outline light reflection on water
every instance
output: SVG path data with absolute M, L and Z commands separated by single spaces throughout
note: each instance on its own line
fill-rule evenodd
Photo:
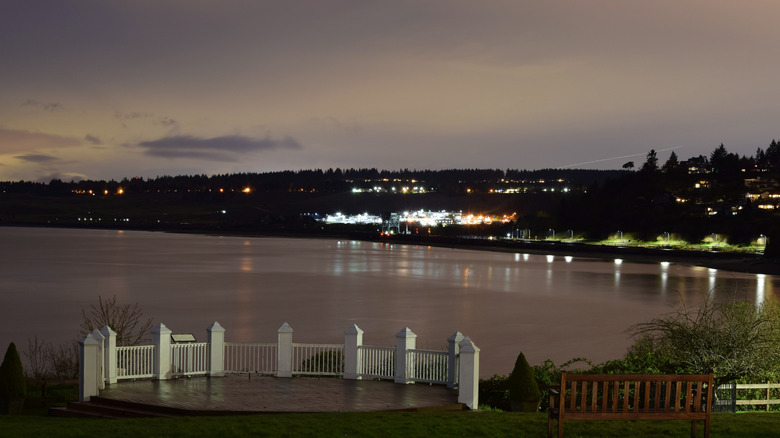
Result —
M 448 337 L 457 330 L 472 338 L 481 349 L 481 375 L 509 372 L 520 350 L 535 364 L 552 357 L 558 363 L 580 355 L 598 362 L 620 356 L 630 343 L 624 332 L 629 326 L 670 311 L 681 300 L 693 306 L 709 294 L 717 300 L 744 299 L 759 303 L 777 291 L 777 277 L 720 271 L 669 263 L 641 264 L 566 256 L 488 252 L 341 240 L 222 237 L 138 232 L 0 228 L 0 309 L 2 346 L 13 340 L 23 349 L 33 335 L 57 344 L 76 338 L 82 310 L 102 297 L 116 296 L 121 303 L 138 303 L 156 323 L 163 322 L 175 332 L 191 332 L 205 341 L 205 328 L 216 320 L 225 327 L 228 342 L 274 342 L 278 326 L 287 321 L 294 328 L 296 342 L 340 343 L 345 329 L 355 322 L 364 330 L 366 344 L 394 345 L 394 334 L 407 325 L 418 335 L 418 347 L 444 349 Z

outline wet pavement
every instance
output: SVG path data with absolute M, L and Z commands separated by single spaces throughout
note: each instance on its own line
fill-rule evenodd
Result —
M 100 397 L 129 402 L 191 411 L 224 413 L 279 412 L 355 412 L 434 409 L 462 409 L 457 400 L 457 392 L 442 385 L 414 384 L 404 385 L 386 381 L 348 380 L 337 378 L 311 378 L 305 377 L 283 378 L 240 375 L 230 375 L 225 377 L 195 377 L 161 381 L 146 380 L 134 381 L 121 381 L 100 391 Z

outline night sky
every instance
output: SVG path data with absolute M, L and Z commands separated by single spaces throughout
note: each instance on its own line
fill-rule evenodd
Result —
M 729 151 L 750 156 L 780 134 L 780 4 L 777 0 L 572 0 L 568 1 L 424 0 L 199 1 L 5 0 L 0 5 L 0 180 L 100 179 L 327 168 L 433 169 L 454 168 L 620 168 L 627 160 L 641 164 L 650 148 L 657 150 L 662 164 L 673 149 L 681 159 L 709 153 L 722 142 Z

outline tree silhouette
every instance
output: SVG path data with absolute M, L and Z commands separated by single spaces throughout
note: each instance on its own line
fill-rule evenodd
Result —
M 642 170 L 645 171 L 653 172 L 658 170 L 658 160 L 656 151 L 652 148 L 648 153 L 646 158 L 646 162 L 642 165 Z

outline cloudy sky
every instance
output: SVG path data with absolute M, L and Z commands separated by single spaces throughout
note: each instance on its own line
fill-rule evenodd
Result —
M 663 161 L 673 149 L 682 158 L 709 153 L 722 142 L 730 152 L 751 155 L 780 135 L 780 3 L 776 0 L 412 0 L 129 0 L 4 0 L 0 6 L 0 180 L 105 179 L 339 167 L 416 168 L 618 168 L 627 161 L 643 162 L 646 152 L 655 148 Z

